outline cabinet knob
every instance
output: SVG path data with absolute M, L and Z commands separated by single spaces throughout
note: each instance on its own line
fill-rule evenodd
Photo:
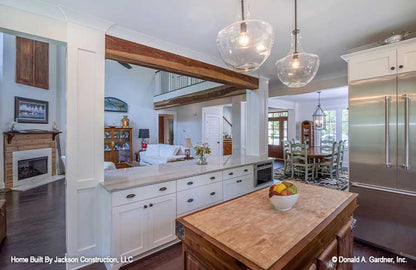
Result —
M 147 208 L 149 206 L 145 205 L 144 204 L 144 208 Z
M 150 202 L 149 207 L 152 207 L 154 205 L 151 203 Z
M 186 184 L 188 185 L 192 185 L 194 183 L 191 181 Z
M 214 192 L 211 192 L 210 195 L 213 196 L 217 193 Z
M 230 172 L 229 174 L 230 176 L 233 175 L 233 172 Z
M 243 181 L 242 180 L 238 180 L 235 182 L 239 183 Z
M 210 177 L 210 181 L 211 180 L 217 179 L 214 177 Z
M 399 65 L 399 69 L 402 69 L 404 66 L 403 65 Z
M 191 198 L 192 199 L 188 199 L 187 202 L 189 203 L 193 202 L 193 199 Z
M 163 191 L 167 190 L 167 188 L 166 187 L 162 187 L 158 190 Z
M 392 67 L 389 69 L 394 70 L 395 70 L 395 67 Z
M 248 169 L 244 169 L 244 172 L 248 172 Z
M 129 198 L 133 198 L 137 195 L 133 194 L 129 194 L 125 197 L 131 199 Z

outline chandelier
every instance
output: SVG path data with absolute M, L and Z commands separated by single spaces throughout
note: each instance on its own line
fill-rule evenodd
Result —
M 244 0 L 241 0 L 241 21 L 235 22 L 219 31 L 217 38 L 217 44 L 220 55 L 224 62 L 238 72 L 248 72 L 257 70 L 266 60 L 270 55 L 274 40 L 273 27 L 268 23 L 262 20 L 246 19 Z
M 295 0 L 295 28 L 292 32 L 291 37 L 291 48 L 288 55 L 280 59 L 276 63 L 277 71 L 277 75 L 281 82 L 289 87 L 301 87 L 307 85 L 315 76 L 318 70 L 319 66 L 319 59 L 318 55 L 304 52 L 301 46 L 301 39 L 297 25 L 297 0 Z
M 312 116 L 313 116 L 313 119 L 315 130 L 321 130 L 324 128 L 324 124 L 325 114 L 320 104 L 320 91 L 318 91 L 318 104 L 317 108 Z

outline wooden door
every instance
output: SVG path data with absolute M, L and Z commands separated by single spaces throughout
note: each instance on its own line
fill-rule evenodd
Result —
M 159 115 L 158 120 L 158 127 L 159 125 L 158 132 L 159 130 L 158 139 L 159 144 L 164 144 L 165 140 L 164 136 L 165 132 L 164 123 L 164 117 L 163 115 Z
M 158 247 L 164 244 L 176 239 L 175 229 L 176 207 L 176 194 L 172 194 L 155 198 L 148 201 L 147 205 L 149 205 L 148 212 L 148 220 L 149 222 L 148 226 L 149 248 L 153 248 Z
M 283 159 L 283 141 L 287 139 L 288 125 L 288 121 L 287 112 L 279 112 L 275 113 L 269 113 L 268 124 L 268 143 L 269 157 L 271 157 Z
M 142 201 L 137 202 L 113 208 L 112 220 L 114 221 L 113 226 L 113 239 L 112 237 L 113 247 L 112 256 L 135 256 L 148 250 L 148 244 L 146 240 L 147 224 L 148 220 L 147 215 L 148 205 L 145 209 L 146 202 Z

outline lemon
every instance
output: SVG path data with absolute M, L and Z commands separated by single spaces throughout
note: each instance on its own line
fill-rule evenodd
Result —
M 278 192 L 279 193 L 280 193 L 287 188 L 286 185 L 285 185 L 282 183 L 279 184 L 274 187 L 274 191 Z

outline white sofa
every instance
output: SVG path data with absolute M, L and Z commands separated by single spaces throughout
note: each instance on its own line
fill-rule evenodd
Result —
M 148 165 L 164 164 L 175 161 L 184 160 L 185 156 L 183 147 L 179 145 L 155 144 L 148 144 L 146 151 L 140 152 L 140 159 L 141 163 L 150 164 Z

